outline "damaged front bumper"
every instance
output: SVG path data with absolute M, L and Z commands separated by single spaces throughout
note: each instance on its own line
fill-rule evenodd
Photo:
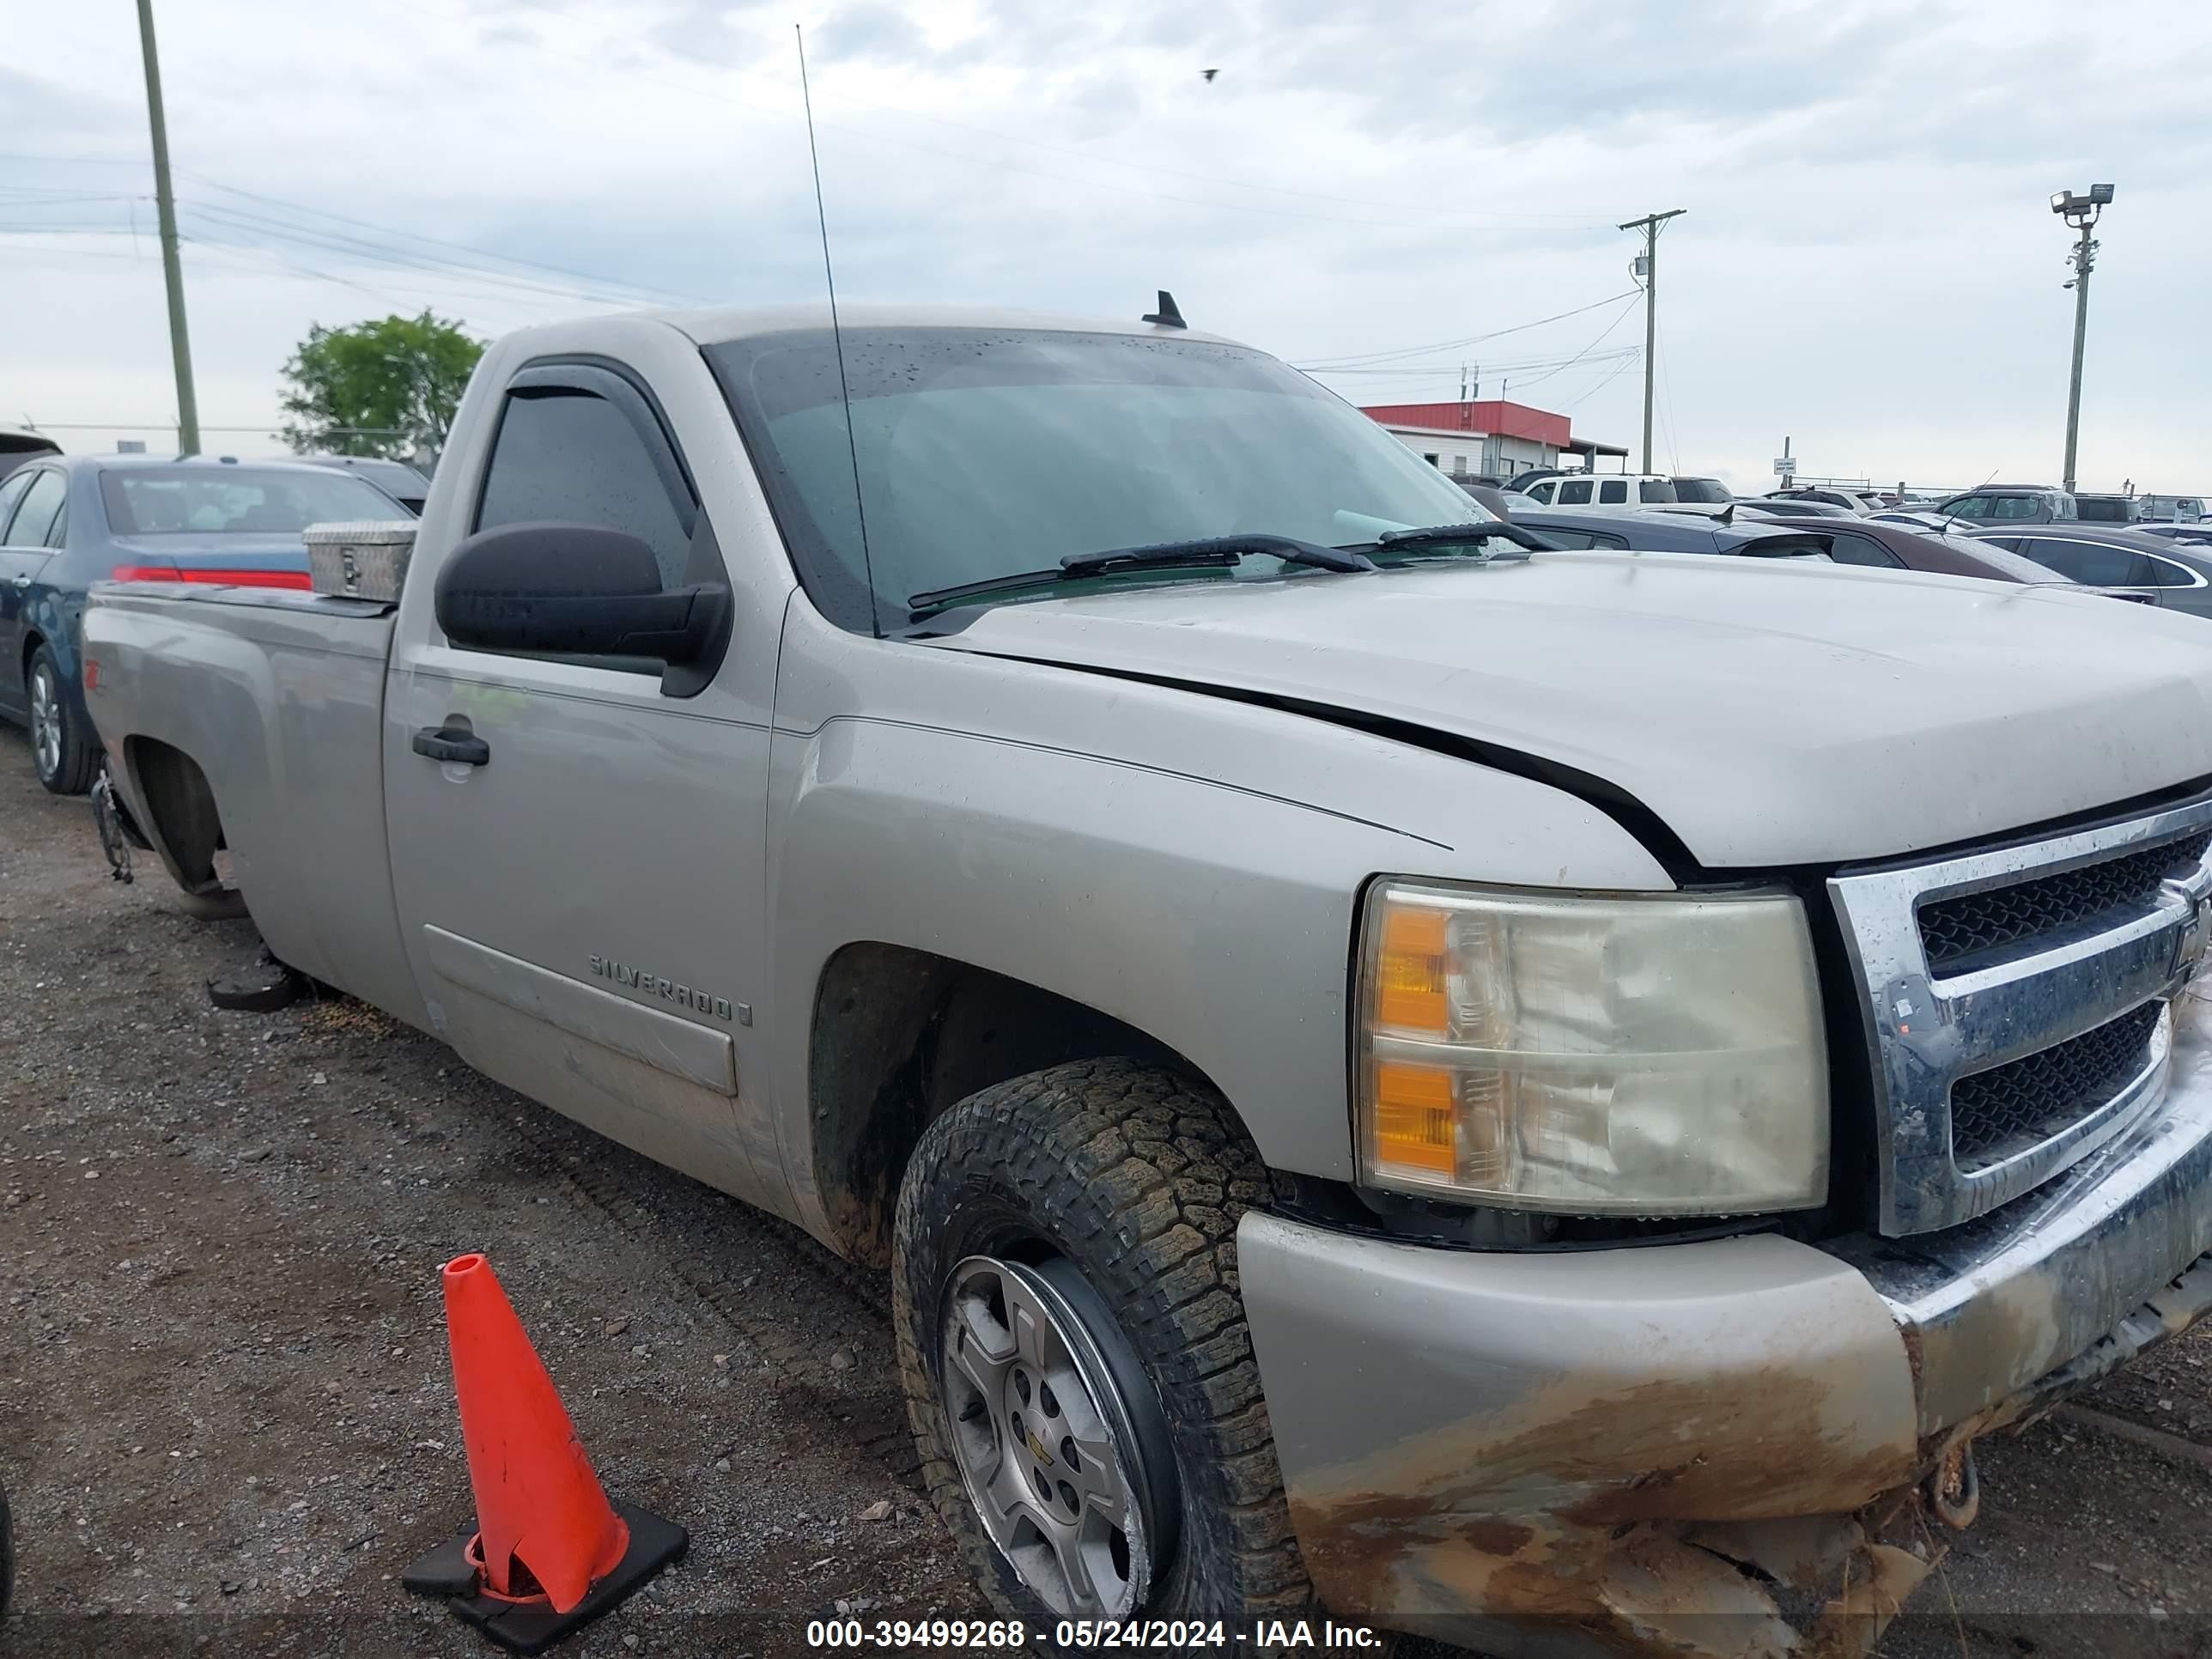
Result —
M 1315 1585 L 1333 1612 L 1511 1653 L 1605 1650 L 1822 1656 L 1863 1650 L 1942 1552 L 1921 1493 L 1956 1480 L 1971 1437 L 2024 1419 L 2195 1321 L 2212 1298 L 2212 1046 L 2181 1002 L 2166 1100 L 2137 1129 L 2042 1190 L 1964 1227 L 1903 1241 L 1852 1238 L 1820 1249 L 1768 1234 L 1670 1245 L 1536 1254 L 1465 1252 L 1386 1243 L 1251 1212 L 1238 1231 L 1241 1280 L 1297 1532 Z

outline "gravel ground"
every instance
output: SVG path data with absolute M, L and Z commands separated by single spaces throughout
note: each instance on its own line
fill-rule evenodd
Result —
M 400 1571 L 472 1516 L 445 1345 L 437 1267 L 459 1252 L 487 1250 L 564 1397 L 608 1491 L 690 1528 L 689 1560 L 562 1651 L 586 1655 L 804 1652 L 805 1621 L 845 1605 L 881 1617 L 982 1614 L 934 1516 L 917 1495 L 887 1321 L 888 1286 L 840 1263 L 803 1235 L 619 1148 L 466 1070 L 441 1047 L 348 1000 L 302 1005 L 271 1016 L 215 1011 L 204 981 L 259 951 L 251 924 L 191 921 L 156 864 L 129 888 L 107 879 L 83 801 L 50 799 L 33 782 L 21 732 L 0 726 L 0 1309 L 15 1340 L 0 1351 L 0 1473 L 15 1510 L 20 1583 L 0 1651 L 27 1654 L 476 1654 L 490 1650 L 439 1608 L 401 1592 Z
M 12 1340 L 0 1353 L 0 1472 L 15 1509 L 21 1577 L 0 1653 L 478 1655 L 481 1640 L 398 1587 L 403 1567 L 471 1519 L 445 1347 L 436 1267 L 465 1249 L 487 1250 L 557 1382 L 609 1491 L 691 1528 L 690 1559 L 565 1648 L 565 1655 L 802 1653 L 805 1620 L 847 1607 L 886 1618 L 983 1613 L 915 1486 L 879 1278 L 842 1265 L 799 1233 L 657 1167 L 474 1075 L 434 1042 L 343 999 L 259 1016 L 213 1010 L 204 981 L 258 952 L 250 923 L 199 924 L 180 915 L 158 866 L 130 888 L 107 880 L 82 801 L 55 801 L 36 787 L 20 732 L 0 727 L 0 1297 Z M 1893 1656 L 2212 1654 L 2212 1335 L 2186 1337 L 2028 1432 L 1983 1447 L 1983 1518 L 1884 1646 Z

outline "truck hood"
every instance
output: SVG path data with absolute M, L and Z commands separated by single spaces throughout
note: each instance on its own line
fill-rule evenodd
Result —
M 1574 553 L 1245 583 L 1196 582 L 992 607 L 934 643 L 946 647 L 1273 696 L 1425 728 L 1589 774 L 1650 809 L 1707 869 L 1863 860 L 1997 836 L 2212 775 L 2212 623 L 2079 592 L 1909 573 L 1692 555 Z

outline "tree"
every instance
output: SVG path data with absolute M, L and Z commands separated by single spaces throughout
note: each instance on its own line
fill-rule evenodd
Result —
M 420 447 L 441 451 L 465 385 L 484 348 L 453 322 L 426 311 L 416 317 L 392 316 L 339 329 L 314 325 L 283 370 L 289 387 L 281 402 L 288 416 L 282 435 L 295 451 L 407 459 Z

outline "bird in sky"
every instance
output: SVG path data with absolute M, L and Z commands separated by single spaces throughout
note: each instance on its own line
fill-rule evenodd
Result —
M 1209 84 L 1214 81 L 1219 71 L 1215 68 L 1210 68 L 1200 70 L 1203 77 Z

